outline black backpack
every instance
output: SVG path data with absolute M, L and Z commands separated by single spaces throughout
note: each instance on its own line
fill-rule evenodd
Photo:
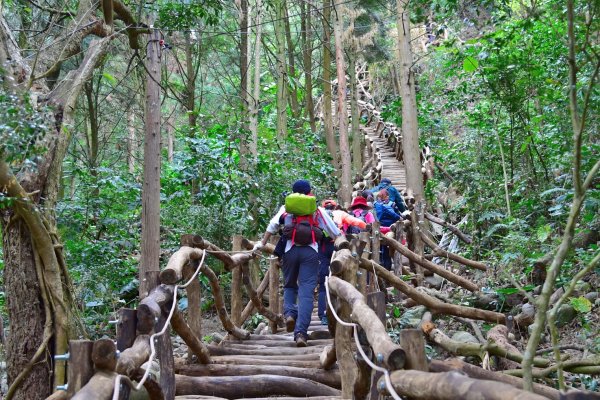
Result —
M 282 215 L 283 223 L 283 235 L 287 240 L 291 240 L 293 245 L 305 246 L 320 242 L 323 236 L 323 232 L 320 228 L 314 214 L 305 216 L 297 216 L 293 214 L 285 213 Z

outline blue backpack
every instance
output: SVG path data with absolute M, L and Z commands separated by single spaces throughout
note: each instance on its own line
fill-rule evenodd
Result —
M 388 204 L 386 204 L 379 202 L 375 202 L 374 206 L 375 212 L 376 210 L 377 217 L 382 226 L 387 227 L 391 226 L 396 221 L 400 220 L 401 216 L 394 211 L 393 207 Z

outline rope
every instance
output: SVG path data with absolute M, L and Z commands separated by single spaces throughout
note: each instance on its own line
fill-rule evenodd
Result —
M 339 317 L 334 308 L 332 304 L 330 294 L 329 287 L 328 283 L 329 277 L 326 277 L 325 285 L 328 304 L 332 314 L 339 324 L 343 326 L 351 327 L 353 328 L 354 338 L 359 352 L 363 358 L 364 361 L 373 369 L 384 374 L 385 382 L 388 391 L 392 397 L 396 400 L 402 400 L 401 398 L 394 389 L 392 385 L 388 370 L 384 368 L 378 366 L 373 363 L 367 356 L 364 352 L 360 343 L 358 336 L 358 324 L 345 322 Z
M 204 251 L 198 267 L 190 279 L 184 285 L 176 285 L 174 289 L 173 300 L 170 312 L 161 331 L 152 335 L 150 339 L 151 354 L 147 362 L 148 365 L 142 378 L 138 383 L 137 386 L 131 386 L 137 392 L 143 385 L 149 376 L 150 370 L 150 364 L 156 356 L 155 341 L 156 337 L 161 336 L 166 332 L 170 324 L 171 319 L 177 306 L 177 292 L 179 288 L 186 288 L 197 277 L 204 262 L 207 251 Z M 119 373 L 115 379 L 115 388 L 113 394 L 112 400 L 118 400 L 120 392 L 120 383 L 122 375 Z

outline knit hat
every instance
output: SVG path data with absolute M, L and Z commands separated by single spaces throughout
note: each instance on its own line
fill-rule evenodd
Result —
M 386 184 L 391 184 L 391 180 L 388 178 L 385 178 L 381 179 L 381 184 L 388 185 Z
M 306 180 L 297 180 L 293 185 L 291 190 L 295 193 L 299 193 L 307 195 L 311 193 L 311 187 L 310 183 Z
M 364 197 L 360 196 L 358 196 L 353 199 L 351 206 L 347 209 L 351 210 L 355 208 L 371 209 L 372 207 L 368 205 L 367 201 Z

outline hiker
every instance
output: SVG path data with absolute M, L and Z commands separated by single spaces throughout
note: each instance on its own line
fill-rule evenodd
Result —
M 365 222 L 369 226 L 375 221 L 375 217 L 371 211 L 372 207 L 368 203 L 366 198 L 362 196 L 358 196 L 353 199 L 351 206 L 349 208 L 349 213 L 353 216 Z M 366 229 L 354 226 L 348 229 L 348 233 L 357 234 L 365 230 Z
M 382 189 L 378 192 L 376 201 L 374 205 L 377 217 L 381 225 L 380 231 L 384 234 L 390 231 L 390 226 L 403 217 L 395 211 L 394 203 L 390 199 L 387 189 Z M 381 265 L 388 270 L 391 270 L 392 264 L 392 260 L 390 254 L 388 245 L 381 245 L 380 256 Z
M 334 251 L 334 240 L 324 232 L 323 238 L 319 247 L 319 255 L 320 261 L 318 281 L 319 285 L 318 294 L 318 316 L 322 325 L 328 325 L 328 321 L 326 313 L 327 304 L 325 284 L 325 280 L 329 273 L 329 269 L 332 255 Z M 350 228 L 366 230 L 370 230 L 370 224 L 359 218 L 354 217 L 340 208 L 335 200 L 327 199 L 322 202 L 322 206 L 337 225 L 339 229 L 343 232 Z
M 307 347 L 309 325 L 313 308 L 313 293 L 318 281 L 319 263 L 319 244 L 325 232 L 332 241 L 336 239 L 341 233 L 334 222 L 323 208 L 318 208 L 309 182 L 305 180 L 297 180 L 292 187 L 292 193 L 286 197 L 285 203 L 273 217 L 270 221 L 262 239 L 256 243 L 253 250 L 257 251 L 263 248 L 273 234 L 278 232 L 280 225 L 283 225 L 283 236 L 279 243 L 285 243 L 282 251 L 282 267 L 284 283 L 283 296 L 284 315 L 287 332 L 294 332 L 294 337 L 297 347 Z
M 347 232 L 354 228 L 355 230 L 348 233 L 357 233 L 368 229 L 367 225 L 373 222 L 374 218 L 370 221 L 366 221 L 366 220 L 343 210 L 334 200 L 329 199 L 322 202 L 322 206 L 330 215 L 341 231 Z
M 389 200 L 394 203 L 398 214 L 401 214 L 407 211 L 407 207 L 405 203 L 403 198 L 395 187 L 391 185 L 391 180 L 388 178 L 383 178 L 378 186 L 372 189 L 373 193 L 379 191 L 386 189 L 389 196 Z

